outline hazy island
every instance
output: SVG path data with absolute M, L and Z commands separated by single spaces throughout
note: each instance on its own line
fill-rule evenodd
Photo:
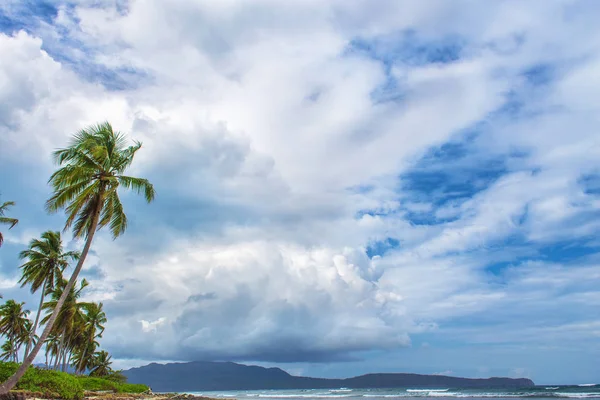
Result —
M 359 388 L 472 388 L 509 389 L 528 388 L 536 385 L 529 379 L 496 378 L 480 379 L 473 379 L 434 375 L 423 375 L 403 373 L 375 373 L 344 379 L 329 379 L 293 376 L 278 368 L 268 368 L 239 364 L 231 362 L 191 362 L 187 363 L 152 364 L 123 371 L 129 382 L 148 385 L 156 392 L 182 392 L 224 390 L 312 389 Z

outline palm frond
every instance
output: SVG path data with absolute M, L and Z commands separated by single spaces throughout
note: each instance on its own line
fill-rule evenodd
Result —
M 117 177 L 120 185 L 126 188 L 134 191 L 139 194 L 143 193 L 146 200 L 149 203 L 154 200 L 155 194 L 154 186 L 146 179 L 126 176 L 121 175 Z

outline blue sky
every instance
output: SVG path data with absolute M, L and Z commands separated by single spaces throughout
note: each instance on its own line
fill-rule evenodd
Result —
M 0 161 L 0 199 L 18 202 L 12 213 L 22 222 L 6 234 L 6 243 L 0 250 L 0 289 L 5 297 L 26 301 L 35 310 L 36 298 L 18 288 L 18 252 L 45 229 L 61 229 L 62 215 L 46 215 L 42 206 L 50 191 L 45 183 L 52 170 L 51 150 L 66 145 L 69 135 L 88 124 L 106 120 L 144 145 L 131 172 L 154 181 L 159 196 L 150 206 L 131 194 L 123 194 L 131 224 L 125 236 L 113 242 L 105 231 L 98 236 L 83 275 L 92 282 L 86 297 L 104 302 L 110 318 L 103 344 L 123 368 L 153 361 L 230 360 L 280 366 L 296 374 L 337 377 L 380 371 L 403 371 L 476 377 L 497 376 L 529 377 L 542 384 L 600 382 L 597 360 L 600 356 L 600 176 L 599 96 L 600 38 L 596 18 L 600 6 L 595 1 L 379 1 L 274 1 L 131 0 L 11 1 L 0 4 Z

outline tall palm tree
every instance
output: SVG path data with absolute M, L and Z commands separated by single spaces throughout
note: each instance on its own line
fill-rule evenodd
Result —
M 127 220 L 117 191 L 120 186 L 144 194 L 146 202 L 151 202 L 155 195 L 154 187 L 148 180 L 124 175 L 142 144 L 138 141 L 132 146 L 126 146 L 126 137 L 121 133 L 115 132 L 109 122 L 87 127 L 74 135 L 71 145 L 54 153 L 55 160 L 61 166 L 50 178 L 49 182 L 53 188 L 54 193 L 45 205 L 49 212 L 56 212 L 64 208 L 68 214 L 65 229 L 72 227 L 75 238 L 85 238 L 85 243 L 81 256 L 65 289 L 45 327 L 39 341 L 16 372 L 0 386 L 0 395 L 8 393 L 16 384 L 32 363 L 49 334 L 68 294 L 75 283 L 90 249 L 96 230 L 108 225 L 114 238 L 119 236 L 126 230 Z
M 30 322 L 27 317 L 31 311 L 23 309 L 24 302 L 18 303 L 13 300 L 9 300 L 0 307 L 0 333 L 7 337 L 7 342 L 10 343 L 10 350 L 13 355 L 13 360 L 18 362 L 18 351 L 24 337 L 29 334 Z
M 7 210 L 11 207 L 15 205 L 15 203 L 11 201 L 10 201 L 0 204 L 0 224 L 6 225 L 10 225 L 8 229 L 11 229 L 19 222 L 18 219 L 6 217 L 5 214 Z M 2 246 L 4 239 L 2 234 L 0 231 L 0 246 Z
M 29 248 L 20 253 L 20 258 L 28 261 L 19 267 L 22 269 L 22 275 L 20 281 L 22 288 L 29 283 L 31 292 L 34 293 L 41 288 L 41 292 L 40 301 L 33 327 L 33 335 L 36 332 L 38 325 L 45 296 L 54 289 L 57 284 L 62 281 L 62 273 L 71 260 L 79 260 L 80 253 L 75 251 L 64 252 L 60 232 L 54 231 L 47 231 L 42 234 L 40 239 L 34 239 L 30 241 Z M 25 357 L 28 353 L 32 342 L 28 341 L 25 352 Z
M 90 373 L 90 376 L 106 376 L 110 374 L 112 370 L 110 366 L 112 364 L 111 357 L 107 351 L 101 351 L 94 354 L 93 368 Z

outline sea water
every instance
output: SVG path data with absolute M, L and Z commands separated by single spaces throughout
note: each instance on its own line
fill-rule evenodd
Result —
M 489 389 L 450 389 L 446 388 L 428 389 L 423 388 L 397 389 L 349 389 L 345 388 L 333 389 L 270 390 L 246 391 L 188 392 L 191 394 L 223 399 L 232 398 L 243 400 L 273 399 L 278 400 L 336 399 L 347 400 L 357 399 L 366 400 L 387 400 L 395 398 L 435 398 L 436 400 L 444 398 L 463 398 L 474 399 L 505 398 L 509 399 L 522 398 L 548 399 L 563 398 L 588 399 L 600 398 L 600 384 L 586 384 L 584 385 L 560 386 L 540 386 L 515 390 Z

